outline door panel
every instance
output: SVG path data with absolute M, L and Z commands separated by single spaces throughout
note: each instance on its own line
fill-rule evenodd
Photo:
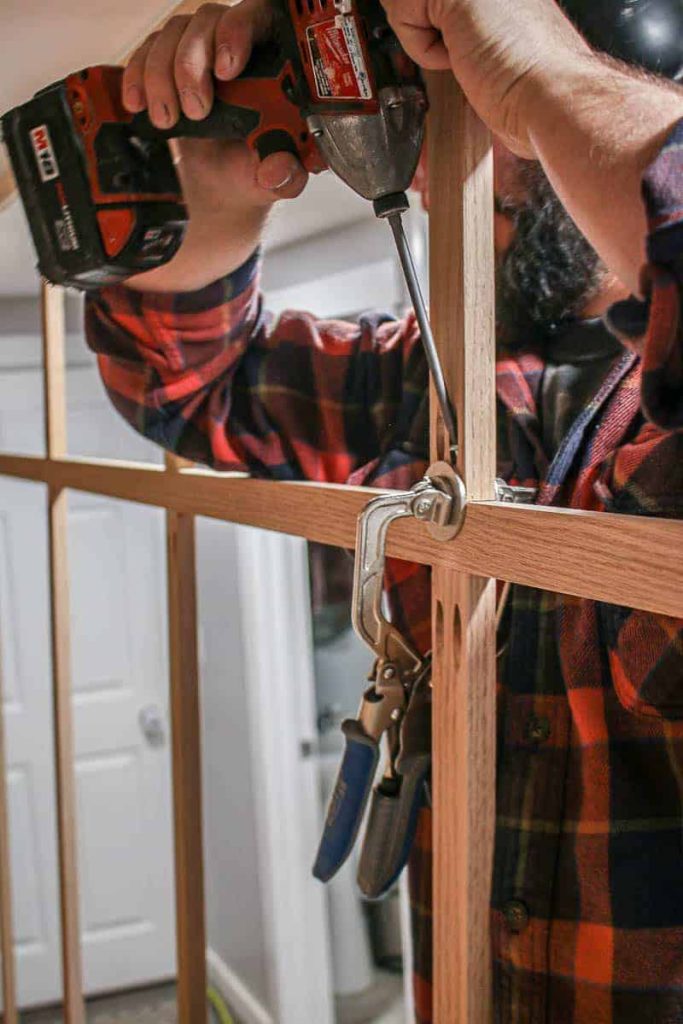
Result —
M 0 650 L 2 663 L 7 761 L 14 930 L 16 940 L 18 997 L 21 1004 L 46 1002 L 58 997 L 60 990 L 55 814 L 48 618 L 46 512 L 44 492 L 40 485 L 4 479 L 0 481 Z
M 82 936 L 86 994 L 172 977 L 175 944 L 165 604 L 165 570 L 163 512 L 87 495 L 70 493 L 68 535 L 71 590 L 73 700 Z M 0 628 L 9 774 L 11 845 L 19 1001 L 23 1007 L 58 1000 L 61 994 L 56 854 L 45 492 L 40 486 L 0 478 Z M 97 456 L 112 455 L 112 445 L 129 458 L 151 449 L 113 416 L 93 368 L 70 371 L 69 448 Z M 0 374 L 0 437 L 8 449 L 35 450 L 42 398 L 40 372 L 28 370 Z M 151 745 L 140 727 L 140 711 L 151 706 L 159 709 L 164 743 Z
M 40 826 L 35 816 L 36 798 L 32 765 L 15 765 L 8 774 L 8 805 L 13 827 L 11 851 L 14 891 L 14 908 L 16 924 L 15 939 L 20 957 L 35 956 L 45 952 L 45 927 L 41 895 L 38 834 Z

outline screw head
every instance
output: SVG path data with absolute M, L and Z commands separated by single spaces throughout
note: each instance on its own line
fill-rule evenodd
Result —
M 417 502 L 416 507 L 416 514 L 422 516 L 426 516 L 430 512 L 432 505 L 431 499 L 423 498 Z
M 382 671 L 382 678 L 386 680 L 390 680 L 396 677 L 396 670 L 393 665 L 389 664 L 384 667 Z
M 393 722 L 397 722 L 402 718 L 402 713 L 399 708 L 395 708 L 392 712 L 390 717 Z

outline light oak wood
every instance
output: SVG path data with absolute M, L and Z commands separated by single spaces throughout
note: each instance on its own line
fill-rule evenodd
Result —
M 172 731 L 177 957 L 177 1000 L 179 1021 L 189 1024 L 206 1024 L 206 993 L 207 989 L 202 810 L 200 686 L 198 662 L 195 533 L 195 516 L 168 510 L 166 514 L 169 640 Z M 186 461 L 166 456 L 167 475 L 175 476 Z
M 434 815 L 434 1017 L 436 1024 L 465 1021 L 475 1024 L 486 1024 L 492 1015 L 489 916 L 495 810 L 495 580 L 456 573 L 437 565 L 433 571 L 434 643 L 433 797 Z
M 43 347 L 45 446 L 48 457 L 55 459 L 65 456 L 67 451 L 65 351 L 65 294 L 63 289 L 52 286 L 44 282 L 41 287 L 41 324 Z
M 15 959 L 13 937 L 11 868 L 9 842 L 8 780 L 5 750 L 5 731 L 2 665 L 0 663 L 0 947 L 3 1011 L 2 1020 L 3 1024 L 19 1024 L 16 1000 Z
M 495 580 L 457 572 L 438 554 L 432 577 L 433 647 L 434 954 L 434 1024 L 488 1024 L 492 1011 L 489 915 L 495 811 Z M 451 76 L 438 75 L 430 81 L 430 192 L 433 204 L 430 219 L 431 314 L 435 337 L 458 419 L 457 466 L 471 499 L 493 498 L 496 460 L 492 157 L 490 135 L 470 109 Z M 444 432 L 432 401 L 432 458 L 444 457 Z
M 507 580 L 538 588 L 683 617 L 683 522 L 576 510 L 509 505 L 492 501 L 475 501 L 468 505 L 463 528 L 456 540 L 443 544 L 430 538 L 423 525 L 406 519 L 393 525 L 388 536 L 388 554 L 392 557 Z M 355 521 L 369 500 L 380 492 L 373 489 L 304 483 L 281 483 L 217 474 L 204 470 L 184 470 L 172 476 L 159 467 L 140 464 L 77 459 L 47 460 L 28 456 L 0 455 L 0 475 L 29 480 L 242 524 L 252 525 L 350 549 L 355 546 Z
M 61 482 L 48 482 L 48 521 L 54 733 L 60 909 L 62 951 L 63 1007 L 65 1024 L 85 1024 L 80 933 L 73 725 L 71 677 L 69 579 L 67 538 L 68 516 L 67 494 Z M 42 324 L 44 369 L 46 450 L 50 459 L 65 456 L 67 442 L 64 355 L 64 292 L 43 283 L 42 290 Z

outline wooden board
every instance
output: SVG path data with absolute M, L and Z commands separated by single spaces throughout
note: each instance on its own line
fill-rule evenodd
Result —
M 492 501 L 475 501 L 468 506 L 463 529 L 457 538 L 445 545 L 430 538 L 424 526 L 408 519 L 392 526 L 388 539 L 389 556 L 512 581 L 544 589 L 683 617 L 683 522 L 576 510 L 511 505 Z M 157 466 L 74 459 L 48 460 L 27 456 L 0 455 L 0 474 L 237 523 L 252 525 L 351 549 L 355 546 L 355 522 L 368 501 L 379 492 L 372 489 L 303 483 L 281 483 L 217 474 L 201 470 L 184 470 L 171 477 Z
M 433 645 L 434 657 L 433 681 L 434 931 L 434 1024 L 487 1024 L 492 1014 L 489 914 L 495 811 L 495 580 L 458 572 L 444 562 L 442 549 L 437 555 L 432 578 Z M 458 421 L 457 466 L 471 500 L 493 498 L 496 458 L 492 155 L 489 133 L 473 114 L 450 75 L 434 75 L 430 83 L 430 192 L 432 204 L 430 220 L 431 316 L 436 341 Z M 432 400 L 432 459 L 446 456 L 443 428 Z
M 73 725 L 71 681 L 69 577 L 67 541 L 67 493 L 61 484 L 52 482 L 48 486 L 48 514 L 51 632 L 56 793 L 64 1020 L 66 1024 L 85 1024 L 80 933 Z M 47 454 L 53 459 L 65 455 L 67 442 L 64 355 L 64 292 L 43 284 L 42 291 L 42 318 L 45 398 L 45 432 Z
M 200 684 L 198 663 L 195 537 L 194 516 L 166 511 L 169 643 L 171 700 L 177 951 L 177 995 L 178 1019 L 185 1024 L 206 1024 L 207 1006 L 206 936 L 204 894 L 201 762 Z M 180 461 L 168 456 L 167 473 L 172 475 L 178 472 Z

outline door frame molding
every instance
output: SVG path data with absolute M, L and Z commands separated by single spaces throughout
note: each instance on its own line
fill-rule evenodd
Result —
M 301 1024 L 302 1018 L 321 1024 L 334 1024 L 333 990 L 325 889 L 312 877 L 311 866 L 322 823 L 317 758 L 304 750 L 303 743 L 316 752 L 315 686 L 306 541 L 299 538 L 242 526 L 236 533 L 241 618 L 246 654 L 246 688 L 255 791 L 260 796 L 255 807 L 257 843 L 266 939 L 266 958 L 273 1014 L 279 1024 Z M 296 816 L 284 818 L 281 810 L 294 806 L 300 809 Z

